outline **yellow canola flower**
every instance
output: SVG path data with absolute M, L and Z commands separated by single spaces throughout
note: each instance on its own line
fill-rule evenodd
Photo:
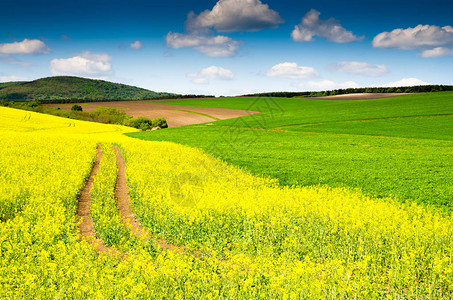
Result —
M 146 142 L 126 137 L 122 133 L 135 131 L 125 127 L 70 120 L 0 107 L 0 298 L 138 299 L 229 298 L 247 299 L 266 298 L 306 299 L 319 298 L 448 298 L 453 292 L 452 243 L 453 223 L 451 218 L 417 205 L 401 204 L 391 199 L 372 199 L 356 191 L 319 186 L 307 187 L 279 187 L 275 180 L 257 177 L 212 157 L 200 150 L 166 142 Z M 75 217 L 78 193 L 90 171 L 98 143 L 103 145 L 104 155 L 100 170 L 94 184 L 92 212 L 98 234 L 112 246 L 127 253 L 127 259 L 97 252 L 87 243 L 79 242 Z M 165 238 L 166 242 L 184 246 L 184 253 L 158 249 L 152 243 L 136 240 L 117 215 L 113 194 L 116 166 L 112 145 L 119 146 L 126 161 L 127 177 L 133 210 L 140 223 L 153 235 Z

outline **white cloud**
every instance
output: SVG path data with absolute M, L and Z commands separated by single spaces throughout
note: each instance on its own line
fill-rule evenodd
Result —
M 135 50 L 139 50 L 142 49 L 143 45 L 142 42 L 138 41 L 134 41 L 136 42 L 130 44 L 130 48 Z
M 309 79 L 315 77 L 319 75 L 315 69 L 311 67 L 302 66 L 298 66 L 297 63 L 284 62 L 276 65 L 267 71 L 266 75 L 272 77 L 280 77 L 294 79 Z
M 299 89 L 300 88 L 311 91 L 321 91 L 338 89 L 353 88 L 357 88 L 361 87 L 359 84 L 353 81 L 348 81 L 339 83 L 329 80 L 323 80 L 321 81 L 310 81 L 305 83 L 301 83 L 297 85 Z
M 404 29 L 399 28 L 389 32 L 383 32 L 377 35 L 373 40 L 372 45 L 376 48 L 394 48 L 403 50 L 420 49 L 420 48 L 433 47 L 453 44 L 453 27 L 449 26 L 440 27 L 433 25 L 418 25 L 417 27 Z
M 362 38 L 357 36 L 353 34 L 353 32 L 347 30 L 343 27 L 340 24 L 336 19 L 332 18 L 325 20 L 319 20 L 320 12 L 312 9 L 303 17 L 301 23 L 295 27 L 291 34 L 292 39 L 297 42 L 306 42 L 313 41 L 313 36 L 318 36 L 326 39 L 329 41 L 339 43 L 346 43 L 361 40 Z
M 371 64 L 365 62 L 349 61 L 344 61 L 336 64 L 332 66 L 334 70 L 338 72 L 342 72 L 352 74 L 358 74 L 368 76 L 381 76 L 388 73 L 388 69 L 385 65 L 381 65 Z
M 236 41 L 226 36 L 209 36 L 193 34 L 184 34 L 169 32 L 166 37 L 166 42 L 168 47 L 176 49 L 183 48 L 191 47 L 208 56 L 213 57 L 225 57 L 234 56 L 239 48 L 239 43 Z
M 6 43 L 0 44 L 0 54 L 5 54 L 9 55 L 14 54 L 29 55 L 46 54 L 50 53 L 50 49 L 45 45 L 45 43 L 40 40 L 35 39 L 33 40 L 25 39 L 21 42 Z
M 200 72 L 194 73 L 190 73 L 186 75 L 187 77 L 192 79 L 192 82 L 199 84 L 205 84 L 209 83 L 209 81 L 213 79 L 216 80 L 230 80 L 234 78 L 234 73 L 230 70 L 221 67 L 215 66 L 211 66 L 201 70 Z
M 211 10 L 206 10 L 197 15 L 193 12 L 190 12 L 185 23 L 186 33 L 177 33 L 169 32 L 166 37 L 166 42 L 168 47 L 177 49 L 190 47 L 210 57 L 230 57 L 236 55 L 239 48 L 239 42 L 229 37 L 221 35 L 215 35 L 214 30 L 218 32 L 257 31 L 267 28 L 275 28 L 280 24 L 284 22 L 277 12 L 270 9 L 268 5 L 263 3 L 259 0 L 219 0 Z
M 426 50 L 422 52 L 421 56 L 425 58 L 436 58 L 440 57 L 453 56 L 453 49 L 451 49 L 444 47 L 437 47 L 435 48 L 430 50 Z
M 197 16 L 193 12 L 189 13 L 186 23 L 187 29 L 190 31 L 196 31 L 200 29 L 204 29 L 213 28 L 219 32 L 254 31 L 258 31 L 267 28 L 275 28 L 284 21 L 277 12 L 269 8 L 268 4 L 264 4 L 259 0 L 221 0 L 216 3 L 212 10 L 206 10 Z
M 415 86 L 426 85 L 430 85 L 430 83 L 422 81 L 422 80 L 415 78 L 404 78 L 398 81 L 388 83 L 384 85 L 381 86 L 384 87 L 402 87 Z
M 104 53 L 100 54 L 93 53 L 86 51 L 79 55 L 71 58 L 65 59 L 53 59 L 50 63 L 50 70 L 53 75 L 65 75 L 88 76 L 98 76 L 107 75 L 112 73 L 112 67 L 110 62 L 112 59 L 110 55 Z
M 28 81 L 29 79 L 25 77 L 18 76 L 12 75 L 2 75 L 4 76 L 0 76 L 0 82 L 4 82 L 19 81 Z

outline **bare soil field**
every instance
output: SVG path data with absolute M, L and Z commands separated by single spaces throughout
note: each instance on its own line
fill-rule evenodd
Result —
M 204 123 L 214 121 L 240 117 L 255 114 L 257 114 L 257 112 L 243 110 L 219 108 L 196 107 L 180 106 L 158 103 L 149 103 L 141 101 L 118 101 L 114 102 L 104 102 L 82 103 L 77 104 L 82 107 L 84 111 L 92 111 L 100 107 L 113 107 L 122 110 L 131 117 L 146 117 L 152 119 L 158 117 L 162 117 L 166 118 L 169 127 L 175 127 L 187 125 Z M 70 110 L 74 104 L 50 104 L 47 106 L 58 107 L 65 110 Z
M 309 97 L 313 99 L 328 100 L 361 100 L 374 99 L 387 98 L 399 96 L 408 95 L 408 93 L 359 93 L 355 94 L 348 94 L 331 96 L 319 97 Z
M 145 117 L 151 119 L 159 117 L 164 117 L 167 121 L 168 127 L 176 127 L 195 124 L 199 124 L 209 122 L 216 121 L 217 119 L 198 114 L 180 111 L 172 110 L 128 110 L 124 111 L 130 116 L 135 117 Z

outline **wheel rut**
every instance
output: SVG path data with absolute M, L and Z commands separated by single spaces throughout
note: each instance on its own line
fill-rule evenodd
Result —
M 148 233 L 136 219 L 131 209 L 131 206 L 126 177 L 126 171 L 125 162 L 120 150 L 115 146 L 113 146 L 116 155 L 118 172 L 117 170 L 117 177 L 115 191 L 115 198 L 117 205 L 119 213 L 125 225 L 130 228 L 130 229 L 137 238 L 144 241 L 153 241 L 159 245 L 161 249 L 166 250 L 182 253 L 184 252 L 184 247 L 173 245 L 168 243 L 162 239 L 157 239 L 152 237 Z
M 102 147 L 99 145 L 97 148 L 97 156 L 89 176 L 84 185 L 78 198 L 77 217 L 77 221 L 79 229 L 79 241 L 85 240 L 92 245 L 99 252 L 118 254 L 117 251 L 105 245 L 102 240 L 96 238 L 96 230 L 95 232 L 93 221 L 90 214 L 91 198 L 91 190 L 93 186 L 94 180 L 98 172 L 102 158 Z

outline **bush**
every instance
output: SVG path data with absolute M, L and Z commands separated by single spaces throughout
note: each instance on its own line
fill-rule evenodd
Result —
M 134 118 L 127 120 L 124 124 L 124 125 L 132 127 L 143 130 L 148 130 L 152 128 L 153 126 L 153 121 L 145 117 L 136 117 L 138 118 Z
M 153 127 L 166 128 L 168 128 L 168 126 L 167 122 L 165 118 L 156 118 L 152 120 Z
M 73 105 L 71 109 L 71 111 L 83 111 L 82 107 L 79 105 Z
M 38 101 L 28 101 L 30 102 L 26 102 L 27 107 L 33 109 L 34 109 L 40 106 L 42 104 Z

